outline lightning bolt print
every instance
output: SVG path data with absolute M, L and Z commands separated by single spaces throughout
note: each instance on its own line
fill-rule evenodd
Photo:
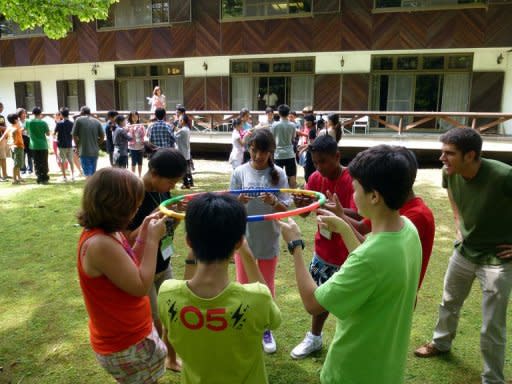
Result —
M 176 302 L 175 300 L 169 308 L 168 312 L 170 316 L 170 320 L 172 321 L 176 321 L 176 316 L 178 312 L 176 308 Z
M 231 317 L 234 321 L 232 325 L 233 328 L 237 328 L 240 329 L 245 321 L 244 316 L 249 306 L 245 306 L 245 308 L 242 308 L 244 304 L 240 304 L 238 308 L 234 311 Z

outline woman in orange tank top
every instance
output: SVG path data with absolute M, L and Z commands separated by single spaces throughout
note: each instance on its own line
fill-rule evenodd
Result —
M 95 173 L 87 182 L 84 189 L 81 210 L 78 215 L 80 225 L 84 227 L 78 245 L 77 266 L 80 284 L 89 318 L 90 341 L 99 363 L 120 383 L 155 383 L 165 372 L 164 362 L 167 350 L 153 327 L 149 301 L 147 294 L 153 282 L 158 244 L 166 229 L 164 221 L 160 214 L 151 215 L 144 220 L 133 248 L 129 244 L 121 231 L 125 229 L 135 214 L 144 197 L 144 189 L 141 181 L 127 170 L 116 168 L 104 168 Z

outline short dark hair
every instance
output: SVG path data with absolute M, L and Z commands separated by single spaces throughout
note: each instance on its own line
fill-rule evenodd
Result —
M 183 113 L 180 117 L 183 122 L 187 127 L 191 128 L 191 120 L 187 114 L 185 113 Z
M 60 109 L 60 114 L 65 118 L 69 117 L 69 109 L 67 107 L 63 107 L 61 108 Z
M 324 153 L 330 155 L 335 155 L 338 151 L 338 147 L 337 143 L 333 137 L 329 135 L 318 136 L 308 147 L 308 150 L 312 153 L 316 152 L 317 153 Z
M 119 114 L 118 111 L 114 110 L 109 110 L 107 113 L 107 117 L 110 118 L 114 118 Z
M 270 113 L 274 113 L 274 109 L 271 107 L 266 107 L 265 112 L 266 114 Z
M 182 113 L 185 113 L 186 112 L 186 108 L 182 105 L 181 104 L 177 104 L 176 109 L 176 111 L 178 111 Z
M 304 118 L 305 121 L 314 122 L 315 122 L 315 116 L 311 114 L 307 114 L 309 115 L 305 115 Z
M 10 113 L 12 114 L 8 114 L 7 119 L 10 124 L 14 124 L 19 118 L 18 114 L 14 113 Z
M 414 182 L 411 175 L 411 167 L 410 158 L 405 155 L 402 149 L 387 145 L 377 145 L 359 153 L 355 157 L 348 166 L 349 171 L 353 179 L 357 180 L 361 185 L 365 192 L 377 191 L 382 197 L 388 208 L 395 210 L 401 208 L 406 201 Z
M 126 117 L 124 115 L 120 114 L 115 117 L 115 121 L 116 125 L 120 125 L 122 122 L 126 120 Z
M 158 176 L 166 178 L 176 178 L 185 175 L 187 167 L 187 162 L 182 154 L 176 148 L 159 148 L 151 157 L 148 164 L 149 170 L 157 174 Z
M 103 168 L 94 173 L 87 181 L 84 188 L 81 206 L 81 209 L 77 216 L 80 225 L 87 228 L 100 228 L 109 233 L 121 230 L 127 227 L 142 201 L 144 197 L 144 187 L 142 181 L 131 172 L 125 169 L 113 167 Z
M 90 115 L 91 113 L 90 108 L 87 106 L 82 106 L 80 109 L 80 115 Z
M 419 167 L 415 153 L 413 151 L 401 146 L 397 146 L 396 149 L 399 152 L 403 153 L 405 157 L 409 160 L 410 164 L 410 168 L 409 170 L 413 185 L 416 179 L 418 167 Z
M 221 194 L 205 193 L 191 200 L 187 207 L 187 211 L 185 219 L 185 226 L 188 238 L 195 256 L 200 261 L 206 263 L 211 263 L 228 259 L 232 253 L 236 245 L 242 238 L 245 233 L 247 220 L 245 208 L 237 199 L 229 195 Z
M 452 128 L 440 137 L 440 141 L 444 144 L 450 144 L 454 145 L 457 149 L 461 151 L 463 155 L 471 151 L 475 151 L 475 158 L 476 160 L 480 158 L 482 147 L 482 139 L 480 135 L 476 130 L 469 128 Z
M 290 107 L 286 104 L 282 104 L 278 106 L 278 112 L 279 116 L 286 117 L 288 116 L 290 111 Z
M 158 120 L 162 120 L 165 119 L 166 114 L 166 110 L 163 108 L 156 108 L 155 112 L 155 116 Z
M 37 106 L 32 109 L 32 114 L 36 116 L 41 114 L 42 112 L 41 108 Z

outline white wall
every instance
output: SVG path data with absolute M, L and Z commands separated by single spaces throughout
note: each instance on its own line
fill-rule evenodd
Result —
M 102 79 L 114 79 L 114 63 L 101 63 L 97 69 L 97 75 L 93 75 L 91 71 L 93 63 L 50 65 L 40 66 L 25 66 L 21 67 L 0 69 L 0 101 L 4 103 L 5 113 L 10 113 L 15 110 L 16 106 L 14 84 L 16 82 L 41 81 L 42 106 L 43 112 L 52 113 L 58 110 L 58 105 L 56 83 L 57 80 L 85 80 L 85 89 L 86 103 L 93 111 L 96 105 L 94 81 Z

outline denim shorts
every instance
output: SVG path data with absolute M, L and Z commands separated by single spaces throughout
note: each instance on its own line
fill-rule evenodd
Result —
M 142 165 L 143 161 L 143 150 L 134 150 L 130 149 L 129 151 L 131 159 L 131 164 L 133 168 L 136 165 Z
M 90 176 L 94 174 L 96 170 L 97 162 L 98 158 L 94 156 L 80 156 L 80 159 L 84 175 L 86 176 Z
M 311 262 L 309 270 L 312 277 L 316 284 L 319 286 L 326 282 L 330 277 L 340 269 L 340 266 L 336 266 L 325 262 L 321 259 L 315 253 Z

